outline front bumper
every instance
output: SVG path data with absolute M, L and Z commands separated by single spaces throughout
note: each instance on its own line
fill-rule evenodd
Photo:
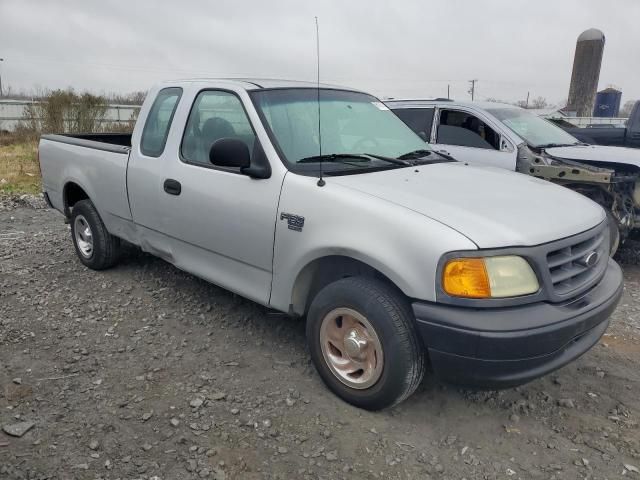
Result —
M 599 341 L 609 323 L 609 317 L 616 307 L 621 297 L 623 289 L 622 270 L 613 260 L 609 260 L 605 275 L 597 285 L 581 297 L 562 304 L 538 303 L 502 308 L 469 308 L 419 302 L 413 304 L 418 330 L 428 351 L 435 374 L 443 380 L 462 385 L 486 388 L 501 388 L 519 385 L 558 369 L 583 354 Z

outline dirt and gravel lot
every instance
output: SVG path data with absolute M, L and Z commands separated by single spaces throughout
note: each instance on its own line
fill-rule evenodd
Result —
M 606 337 L 592 351 L 555 374 L 514 390 L 475 392 L 442 385 L 428 377 L 411 399 L 389 411 L 370 413 L 352 407 L 337 399 L 323 386 L 306 353 L 303 321 L 269 315 L 261 307 L 176 269 L 160 260 L 131 250 L 118 267 L 105 272 L 91 272 L 77 261 L 63 218 L 31 197 L 16 199 L 0 198 L 0 426 L 6 430 L 30 428 L 20 438 L 0 432 L 0 479 L 177 479 L 200 478 L 229 479 L 405 479 L 607 479 L 640 478 L 640 290 L 640 250 L 634 242 L 619 255 L 625 270 L 626 292 Z

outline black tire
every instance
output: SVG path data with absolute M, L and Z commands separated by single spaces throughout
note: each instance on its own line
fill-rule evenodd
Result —
M 94 270 L 103 270 L 112 267 L 118 262 L 120 251 L 120 240 L 108 232 L 95 207 L 90 200 L 80 200 L 73 207 L 71 215 L 71 234 L 76 253 L 81 262 L 86 266 Z M 92 247 L 89 253 L 79 245 L 79 239 L 76 230 L 81 221 L 85 221 L 89 228 L 92 239 Z
M 412 309 L 404 296 L 392 286 L 382 281 L 366 277 L 349 277 L 334 282 L 323 288 L 312 301 L 307 317 L 306 333 L 312 360 L 324 383 L 338 396 L 347 402 L 361 408 L 369 410 L 379 410 L 399 403 L 411 395 L 419 385 L 424 375 L 425 367 L 425 351 L 416 331 Z M 352 388 L 341 381 L 332 371 L 324 357 L 322 348 L 321 331 L 323 320 L 332 312 L 340 308 L 346 308 L 354 310 L 365 317 L 373 328 L 382 346 L 383 358 L 382 372 L 376 382 L 367 388 L 363 389 Z

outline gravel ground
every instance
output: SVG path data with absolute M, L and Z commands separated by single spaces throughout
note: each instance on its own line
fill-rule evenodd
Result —
M 38 197 L 0 198 L 0 426 L 22 437 L 0 433 L 0 479 L 189 479 L 322 479 L 359 478 L 404 479 L 595 479 L 640 478 L 640 371 L 637 366 L 640 355 L 640 249 L 635 241 L 618 255 L 625 269 L 626 293 L 602 342 L 577 361 L 554 374 L 516 389 L 476 392 L 445 386 L 428 377 L 415 395 L 394 409 L 377 413 L 364 412 L 339 401 L 322 384 L 306 354 L 303 321 L 270 315 L 263 308 L 178 270 L 156 258 L 132 250 L 117 268 L 97 273 L 84 268 L 74 255 L 68 228 L 58 213 L 44 208 Z

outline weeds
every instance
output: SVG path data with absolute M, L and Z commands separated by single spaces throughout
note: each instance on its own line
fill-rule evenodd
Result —
M 3 134 L 0 139 L 4 139 L 0 144 L 0 193 L 37 193 L 41 191 L 41 183 L 39 167 L 37 156 L 37 143 L 34 141 L 21 141 L 9 144 Z
M 51 133 L 73 133 L 98 131 L 101 122 L 105 116 L 107 108 L 106 98 L 88 93 L 78 94 L 70 90 L 54 90 L 43 96 L 40 102 L 31 104 L 26 108 L 24 117 L 23 128 L 34 132 Z
M 0 193 L 38 193 L 41 189 L 40 171 L 37 156 L 37 146 L 40 135 L 48 133 L 99 133 L 103 132 L 126 133 L 133 131 L 138 112 L 136 109 L 130 119 L 126 122 L 104 121 L 108 106 L 106 98 L 88 93 L 77 94 L 73 89 L 42 92 L 38 95 L 39 101 L 30 105 L 26 109 L 23 120 L 13 132 L 0 132 Z M 131 98 L 137 102 L 143 101 L 144 93 L 140 92 Z

